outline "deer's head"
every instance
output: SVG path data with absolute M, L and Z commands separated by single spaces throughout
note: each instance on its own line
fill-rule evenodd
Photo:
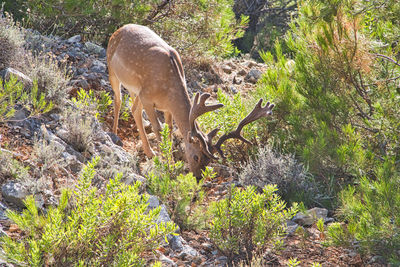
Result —
M 206 105 L 205 102 L 211 95 L 207 93 L 201 95 L 197 93 L 194 98 L 189 117 L 190 127 L 190 131 L 187 136 L 185 144 L 186 156 L 190 171 L 200 180 L 202 171 L 211 162 L 209 161 L 219 159 L 213 155 L 217 152 L 222 158 L 225 158 L 221 148 L 222 144 L 228 139 L 235 138 L 247 143 L 250 144 L 252 143 L 246 139 L 241 135 L 241 131 L 244 126 L 263 117 L 267 117 L 272 114 L 272 110 L 275 106 L 269 102 L 263 107 L 262 106 L 263 99 L 260 99 L 251 112 L 240 122 L 235 130 L 229 133 L 223 135 L 213 144 L 213 139 L 219 131 L 219 128 L 214 129 L 206 135 L 200 130 L 196 122 L 196 118 L 207 112 L 213 111 L 224 106 L 221 104 Z

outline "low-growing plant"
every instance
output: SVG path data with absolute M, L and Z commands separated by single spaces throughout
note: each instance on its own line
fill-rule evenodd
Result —
M 48 54 L 39 53 L 38 55 L 34 55 L 27 53 L 26 56 L 26 63 L 22 68 L 23 72 L 33 80 L 37 80 L 38 92 L 40 95 L 44 94 L 44 99 L 48 102 L 52 102 L 55 106 L 62 109 L 68 98 L 69 87 L 67 86 L 69 78 L 65 67 L 60 67 L 58 62 L 54 57 L 54 55 Z
M 120 175 L 109 181 L 104 193 L 99 193 L 92 183 L 98 158 L 95 158 L 85 166 L 81 174 L 76 187 L 72 190 L 63 189 L 58 207 L 50 207 L 45 215 L 40 214 L 35 205 L 34 197 L 30 196 L 25 201 L 27 209 L 21 214 L 11 211 L 6 214 L 24 233 L 19 239 L 6 236 L 2 236 L 2 244 L 3 256 L 8 262 L 21 266 L 145 266 L 145 261 L 142 257 L 142 253 L 146 251 L 152 251 L 160 246 L 168 234 L 172 234 L 176 227 L 172 222 L 166 222 L 156 223 L 161 208 L 147 210 L 148 195 L 140 195 L 138 192 L 139 182 L 132 186 L 127 186 L 120 182 Z
M 30 172 L 31 176 L 26 177 L 22 176 L 17 178 L 26 189 L 27 189 L 30 194 L 35 195 L 40 192 L 44 192 L 48 190 L 57 189 L 52 186 L 58 183 L 58 177 L 54 174 L 61 174 L 65 175 L 65 169 L 62 169 L 66 166 L 66 162 L 62 155 L 64 149 L 62 146 L 58 146 L 55 142 L 49 141 L 42 139 L 35 138 L 31 153 L 29 162 L 32 167 Z
M 352 244 L 354 239 L 353 240 L 352 236 L 354 233 L 355 228 L 351 226 L 350 228 L 341 223 L 337 222 L 334 222 L 329 225 L 327 229 L 327 235 L 329 244 L 336 246 L 341 246 L 348 247 Z
M 29 113 L 29 117 L 38 115 L 50 111 L 53 107 L 53 102 L 47 102 L 43 93 L 38 93 L 38 87 L 36 81 L 34 81 L 29 90 L 25 90 L 23 83 L 19 82 L 17 77 L 11 74 L 7 81 L 3 81 L 0 77 L 0 86 L 3 90 L 0 90 L 0 122 L 4 122 L 11 119 L 15 113 L 17 108 L 22 109 L 26 109 Z
M 23 47 L 24 41 L 23 36 L 19 27 L 14 22 L 12 17 L 7 13 L 3 13 L 2 9 L 0 12 L 0 70 L 9 67 L 16 67 L 20 65 L 19 61 L 23 53 Z
M 22 97 L 26 98 L 26 93 L 24 93 L 24 87 L 22 83 L 18 82 L 17 77 L 11 75 L 8 81 L 4 81 L 0 78 L 0 88 L 1 86 L 0 95 L 0 122 L 6 121 L 12 117 L 15 113 L 15 106 Z
M 88 152 L 89 148 L 93 145 L 93 135 L 92 124 L 95 117 L 88 116 L 84 116 L 79 113 L 79 111 L 69 108 L 64 111 L 63 118 L 63 123 L 67 131 L 66 142 L 72 146 L 76 150 L 79 152 Z
M 290 208 L 287 209 L 284 201 L 275 193 L 277 190 L 276 186 L 268 185 L 263 188 L 263 193 L 257 193 L 256 189 L 253 185 L 242 189 L 232 186 L 231 191 L 227 198 L 212 203 L 209 210 L 212 217 L 210 227 L 210 238 L 219 251 L 225 255 L 228 259 L 228 265 L 232 266 L 233 261 L 242 258 L 251 262 L 252 258 L 263 250 L 266 246 L 278 244 L 286 230 L 286 220 L 290 219 L 297 211 L 297 205 L 295 204 Z
M 323 239 L 325 238 L 325 230 L 324 223 L 325 223 L 323 218 L 320 218 L 316 223 L 317 228 L 320 232 L 320 238 Z
M 316 203 L 320 204 L 322 196 L 318 191 L 318 186 L 313 177 L 302 164 L 297 161 L 293 155 L 288 155 L 282 154 L 273 149 L 271 145 L 266 145 L 258 150 L 255 160 L 250 160 L 243 168 L 239 175 L 239 180 L 245 185 L 253 185 L 261 189 L 268 184 L 276 184 L 281 196 L 288 202 L 302 202 L 307 206 L 315 205 Z
M 287 266 L 289 267 L 293 267 L 298 266 L 301 264 L 301 260 L 300 262 L 297 258 L 289 258 L 287 262 Z
M 346 240 L 356 240 L 360 246 L 361 252 L 375 254 L 383 256 L 386 260 L 391 261 L 394 265 L 398 264 L 400 257 L 399 253 L 400 247 L 400 175 L 393 160 L 388 160 L 375 170 L 376 179 L 372 180 L 371 178 L 365 176 L 360 179 L 357 187 L 351 185 L 341 193 L 341 207 L 338 214 L 346 221 L 346 227 L 341 230 L 337 224 L 335 232 L 331 230 L 330 235 L 335 244 L 346 245 L 350 242 Z M 346 238 L 342 238 L 344 232 Z
M 87 91 L 81 88 L 77 93 L 77 97 L 72 98 L 72 102 L 73 101 L 77 107 L 94 116 L 101 122 L 107 114 L 109 110 L 109 106 L 113 103 L 111 97 L 108 92 L 104 91 L 100 92 L 99 96 L 96 96 L 94 91 L 91 90 Z
M 13 157 L 12 152 L 0 150 L 0 175 L 1 179 L 0 180 L 3 182 L 8 179 L 15 179 L 19 178 L 22 179 L 26 179 L 30 178 L 29 169 L 25 167 L 17 160 L 13 159 Z
M 202 180 L 198 182 L 195 176 L 191 173 L 185 175 L 182 173 L 183 162 L 178 162 L 174 163 L 172 155 L 172 143 L 169 137 L 169 132 L 167 124 L 161 132 L 162 138 L 162 142 L 160 143 L 161 157 L 154 157 L 155 170 L 148 173 L 147 177 L 148 181 L 148 185 L 150 192 L 156 195 L 165 203 L 173 221 L 179 225 L 181 229 L 191 229 L 201 227 L 205 220 L 205 213 L 202 206 L 200 205 L 203 201 L 204 195 L 202 188 Z M 212 175 L 212 170 L 208 168 L 207 174 Z
M 128 121 L 129 118 L 131 113 L 131 109 L 133 102 L 134 101 L 130 98 L 129 94 L 124 94 L 122 97 L 122 103 L 120 111 L 120 118 L 125 121 Z

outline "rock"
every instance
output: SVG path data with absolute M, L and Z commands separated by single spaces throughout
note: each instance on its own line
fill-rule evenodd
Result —
M 67 41 L 67 43 L 77 43 L 81 41 L 81 37 L 80 35 L 76 35 L 72 37 L 70 37 Z
M 80 88 L 85 89 L 89 89 L 89 84 L 86 79 L 78 79 L 76 80 L 71 80 L 69 83 L 71 86 Z
M 123 142 L 122 141 L 117 135 L 112 132 L 107 132 L 107 135 L 110 136 L 111 139 L 113 143 L 117 145 L 122 147 L 123 146 Z
M 294 235 L 299 226 L 298 224 L 290 220 L 288 220 L 287 223 L 287 235 L 292 237 L 293 233 Z
M 168 238 L 168 242 L 170 246 L 173 251 L 182 251 L 184 247 L 183 242 L 185 242 L 181 236 L 174 235 L 170 235 L 166 238 Z
M 150 196 L 147 202 L 148 204 L 147 210 L 152 209 L 157 208 L 160 204 L 158 197 L 153 195 L 150 195 Z
M 7 216 L 6 217 L 6 212 L 8 208 L 4 204 L 0 202 L 0 219 L 1 221 L 8 220 L 9 220 Z
M 84 45 L 85 48 L 88 53 L 93 53 L 99 55 L 101 57 L 105 57 L 106 55 L 106 50 L 102 47 L 98 45 L 91 42 L 86 42 Z
M 234 76 L 233 80 L 233 84 L 237 84 L 238 85 L 242 83 L 243 82 L 242 78 L 238 77 L 239 76 Z
M 90 70 L 93 72 L 99 73 L 103 73 L 106 72 L 106 65 L 102 62 L 98 60 L 94 60 L 92 64 L 92 66 Z
M 25 206 L 23 202 L 24 200 L 29 194 L 28 190 L 19 183 L 18 182 L 10 181 L 12 182 L 8 182 L 2 186 L 1 191 L 2 189 L 2 195 L 4 200 L 8 202 L 16 205 L 19 207 L 24 208 Z
M 257 82 L 260 78 L 262 74 L 263 73 L 259 70 L 254 68 L 250 70 L 247 74 L 245 78 L 246 80 L 251 82 L 253 83 Z
M 221 67 L 224 72 L 228 74 L 232 73 L 232 68 L 228 65 L 224 65 Z
M 159 258 L 159 260 L 162 264 L 162 266 L 172 266 L 174 267 L 178 265 L 173 261 L 173 260 L 162 254 L 161 255 Z
M 233 94 L 237 94 L 238 92 L 238 91 L 235 86 L 230 86 L 230 88 L 229 86 L 230 90 Z
M 31 88 L 33 84 L 33 81 L 27 76 L 21 72 L 15 69 L 11 68 L 6 68 L 0 72 L 0 74 L 3 80 L 9 80 L 11 75 L 12 75 L 17 78 L 17 81 L 21 82 L 25 87 L 26 88 Z
M 306 213 L 299 212 L 293 217 L 292 221 L 302 226 L 310 226 L 318 220 L 318 219 L 323 218 L 325 222 L 328 212 L 328 210 L 323 208 L 317 208 L 317 207 L 307 211 Z
M 198 260 L 196 259 L 200 256 L 199 254 L 195 249 L 188 245 L 184 245 L 182 250 L 177 257 L 183 260 L 188 260 L 193 261 Z

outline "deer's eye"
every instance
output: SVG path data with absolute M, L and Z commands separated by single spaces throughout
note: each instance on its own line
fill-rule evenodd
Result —
M 194 155 L 193 158 L 197 163 L 199 161 L 199 157 L 196 155 Z

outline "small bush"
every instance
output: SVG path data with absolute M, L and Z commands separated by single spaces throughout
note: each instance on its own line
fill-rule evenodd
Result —
M 244 166 L 239 176 L 239 180 L 245 185 L 253 185 L 261 189 L 266 185 L 271 184 L 276 184 L 281 195 L 287 202 L 304 202 L 305 205 L 314 205 L 320 200 L 321 196 L 318 195 L 318 190 L 317 185 L 312 176 L 303 165 L 297 162 L 294 156 L 281 154 L 273 151 L 272 147 L 268 145 L 260 148 L 256 156 L 256 159 L 249 162 Z
M 23 47 L 24 41 L 23 36 L 20 29 L 14 22 L 11 16 L 7 14 L 3 14 L 0 10 L 0 70 L 9 67 L 15 67 L 20 65 L 19 63 L 23 54 Z
M 103 121 L 105 117 L 109 111 L 109 107 L 112 103 L 112 100 L 108 92 L 102 91 L 96 96 L 94 91 L 90 90 L 86 92 L 84 89 L 80 89 L 77 93 L 77 97 L 72 99 L 76 106 L 84 112 L 96 117 L 99 121 Z
M 24 108 L 30 112 L 29 117 L 33 116 L 50 111 L 53 107 L 52 102 L 46 102 L 44 94 L 38 94 L 38 87 L 36 82 L 34 82 L 29 91 L 24 89 L 24 85 L 18 81 L 17 77 L 10 75 L 9 79 L 4 82 L 0 77 L 0 86 L 2 90 L 0 90 L 0 122 L 4 122 L 10 119 L 15 113 L 17 108 L 22 109 Z
M 1 86 L 0 95 L 0 122 L 4 122 L 11 118 L 15 113 L 15 107 L 21 98 L 27 99 L 26 93 L 24 92 L 24 88 L 23 84 L 19 82 L 15 76 L 11 75 L 9 81 L 4 81 L 0 78 L 0 88 Z
M 164 126 L 162 133 L 162 141 L 160 144 L 162 154 L 161 158 L 155 156 L 154 161 L 155 169 L 147 174 L 148 183 L 148 187 L 151 193 L 156 195 L 160 198 L 162 202 L 166 204 L 168 211 L 173 221 L 177 223 L 181 229 L 188 229 L 199 228 L 205 219 L 203 209 L 200 204 L 203 202 L 204 193 L 202 189 L 202 179 L 198 184 L 196 177 L 191 173 L 185 175 L 181 173 L 183 165 L 182 162 L 173 163 L 172 154 L 172 143 L 169 139 L 169 133 L 168 126 Z
M 63 115 L 63 123 L 68 133 L 66 142 L 72 146 L 76 151 L 81 152 L 88 152 L 93 144 L 93 140 L 92 121 L 95 118 L 88 116 L 83 116 L 77 111 L 70 108 L 65 111 Z
M 26 54 L 26 63 L 23 69 L 24 73 L 32 79 L 37 81 L 38 89 L 38 94 L 44 94 L 46 102 L 51 102 L 56 106 L 54 107 L 63 108 L 68 98 L 68 91 L 69 89 L 67 85 L 69 78 L 66 71 L 66 68 L 59 67 L 58 62 L 51 55 L 39 54 L 34 56 L 30 54 Z
M 139 160 L 137 155 L 127 154 L 126 156 L 126 160 L 122 161 L 113 150 L 108 153 L 104 153 L 96 166 L 96 175 L 94 181 L 99 188 L 102 183 L 107 183 L 109 179 L 113 178 L 118 174 L 122 175 L 121 181 L 125 181 L 129 176 L 130 174 L 135 173 L 139 173 Z
M 339 214 L 347 223 L 347 227 L 343 231 L 348 233 L 349 239 L 355 239 L 360 245 L 362 252 L 376 254 L 383 256 L 387 260 L 392 261 L 394 265 L 398 265 L 400 257 L 400 190 L 400 174 L 396 169 L 394 161 L 388 160 L 375 170 L 377 178 L 373 180 L 367 177 L 362 177 L 357 187 L 350 186 L 341 193 L 341 206 Z M 336 244 L 342 245 L 346 245 L 346 239 L 336 238 Z
M 35 139 L 30 159 L 30 164 L 34 166 L 31 170 L 31 176 L 27 177 L 17 177 L 21 182 L 28 190 L 30 194 L 35 195 L 38 193 L 43 192 L 54 189 L 59 189 L 54 187 L 54 185 L 57 184 L 57 177 L 55 174 L 65 174 L 65 171 L 61 169 L 64 168 L 66 164 L 65 160 L 62 156 L 63 149 L 65 148 L 57 146 L 55 142 L 48 142 L 42 139 Z
M 227 198 L 213 203 L 210 207 L 210 212 L 212 216 L 211 224 L 210 237 L 213 242 L 220 251 L 228 258 L 228 262 L 230 266 L 235 259 L 247 259 L 250 263 L 253 257 L 264 250 L 267 246 L 279 243 L 281 236 L 286 232 L 286 220 L 290 219 L 297 211 L 297 204 L 290 209 L 286 209 L 286 205 L 275 192 L 277 191 L 276 186 L 269 185 L 264 187 L 261 194 L 257 193 L 255 187 L 250 186 L 243 190 L 232 186 L 230 194 Z
M 156 223 L 161 208 L 147 210 L 147 196 L 138 194 L 139 182 L 132 186 L 126 186 L 120 182 L 120 175 L 110 181 L 104 193 L 100 194 L 91 184 L 95 172 L 94 167 L 98 159 L 95 159 L 84 168 L 75 190 L 63 190 L 58 207 L 50 207 L 45 215 L 39 214 L 33 197 L 28 197 L 25 202 L 27 209 L 21 214 L 12 211 L 8 213 L 9 218 L 23 231 L 24 235 L 17 239 L 6 236 L 2 236 L 2 247 L 6 261 L 21 266 L 139 266 L 145 266 L 145 262 L 142 256 L 143 252 L 156 249 L 167 236 L 175 231 L 174 223 Z
M 5 181 L 9 179 L 26 179 L 30 177 L 30 175 L 28 171 L 28 168 L 24 167 L 19 161 L 15 160 L 9 152 L 0 150 L 0 181 L 4 182 Z

